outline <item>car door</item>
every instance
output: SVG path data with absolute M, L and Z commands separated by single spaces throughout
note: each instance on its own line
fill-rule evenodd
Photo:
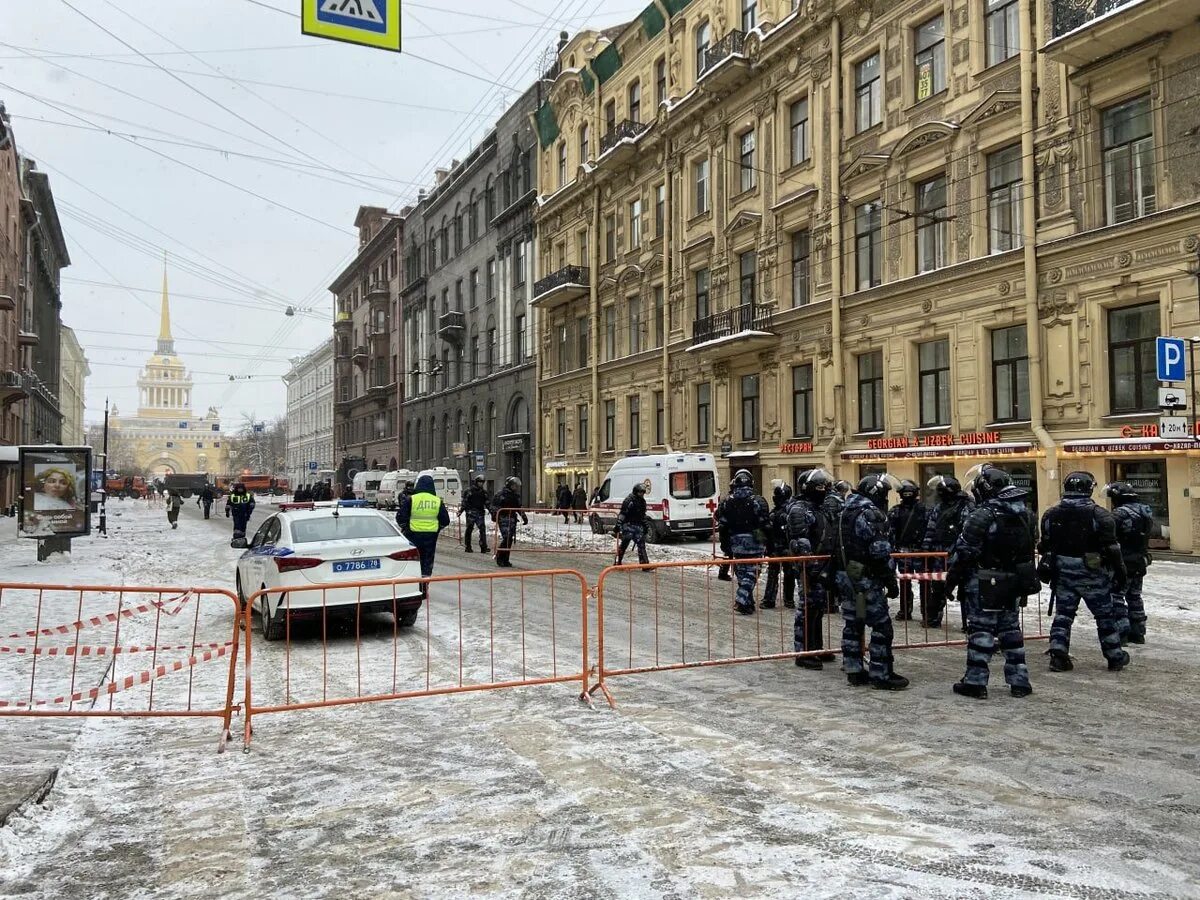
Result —
M 250 580 L 255 590 L 260 584 L 265 584 L 270 573 L 266 569 L 265 563 L 272 559 L 267 553 L 267 548 L 273 549 L 272 533 L 278 535 L 278 516 L 271 516 L 262 523 L 248 547 L 246 558 L 250 569 Z

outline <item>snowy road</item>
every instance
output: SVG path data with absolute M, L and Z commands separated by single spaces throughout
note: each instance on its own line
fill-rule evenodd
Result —
M 1200 720 L 1200 566 L 1159 562 L 1149 581 L 1150 642 L 1118 676 L 1105 671 L 1090 617 L 1081 615 L 1074 634 L 1075 672 L 1050 675 L 1038 642 L 1030 645 L 1035 695 L 1017 702 L 999 687 L 985 704 L 954 697 L 948 688 L 962 670 L 962 649 L 906 652 L 896 662 L 914 688 L 897 695 L 850 689 L 835 667 L 802 673 L 787 661 L 614 679 L 618 710 L 585 707 L 567 684 L 261 717 L 251 753 L 216 755 L 214 722 L 89 720 L 77 726 L 53 792 L 0 829 L 0 895 L 38 897 L 675 897 L 920 896 L 1055 897 L 1200 896 L 1200 741 L 1195 723 Z M 188 507 L 178 533 L 161 530 L 162 513 L 130 505 L 106 546 L 79 550 L 72 564 L 89 572 L 118 569 L 127 581 L 233 585 L 227 521 L 205 523 Z M 322 676 L 320 640 L 300 632 L 290 648 L 254 641 L 255 697 L 280 699 L 286 664 L 297 690 L 310 690 Z M 532 593 L 525 600 L 530 657 L 555 629 L 564 667 L 578 660 L 565 598 L 551 623 L 548 604 Z M 392 672 L 392 629 L 385 615 L 363 629 L 368 673 Z M 361 653 L 344 633 L 332 640 L 334 686 L 354 688 Z M 578 567 L 593 584 L 604 561 L 601 555 L 518 555 L 517 565 Z M 401 678 L 415 679 L 427 648 L 421 625 L 396 643 Z M 487 556 L 462 554 L 443 541 L 438 573 L 494 571 Z M 60 724 L 0 721 L 4 741 L 38 742 Z M 457 678 L 457 647 L 440 638 L 428 645 L 437 678 Z M 469 647 L 463 665 L 468 677 L 485 673 L 491 661 Z M 511 585 L 495 591 L 496 607 L 515 611 L 520 594 Z M 21 581 L 64 570 L 22 564 L 9 577 Z M 467 635 L 478 642 L 487 629 L 468 602 Z M 638 647 L 647 647 L 648 623 L 643 616 L 633 629 Z M 500 628 L 498 645 L 512 654 L 518 635 Z M 613 635 L 629 628 L 614 603 Z M 763 614 L 769 647 L 779 628 Z M 214 607 L 204 622 L 225 627 Z

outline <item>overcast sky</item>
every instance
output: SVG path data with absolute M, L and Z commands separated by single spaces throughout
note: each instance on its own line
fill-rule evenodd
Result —
M 126 413 L 137 407 L 136 377 L 156 338 L 163 252 L 167 250 L 176 348 L 195 374 L 195 410 L 218 406 L 228 426 L 251 414 L 261 419 L 284 413 L 287 362 L 330 335 L 331 298 L 326 287 L 356 249 L 352 222 L 360 204 L 400 207 L 432 180 L 432 169 L 473 145 L 532 77 L 559 32 L 629 20 L 642 8 L 629 0 L 407 0 L 403 5 L 404 51 L 401 55 L 302 36 L 299 29 L 300 0 L 0 0 L 0 99 L 8 109 L 19 148 L 49 173 L 73 263 L 63 276 L 63 322 L 75 328 L 92 366 L 86 394 L 88 422 L 100 420 L 106 395 Z

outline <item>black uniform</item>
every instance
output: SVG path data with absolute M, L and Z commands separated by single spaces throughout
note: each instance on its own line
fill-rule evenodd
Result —
M 618 517 L 616 531 L 620 538 L 620 544 L 617 556 L 617 565 L 622 565 L 624 555 L 630 543 L 634 543 L 637 549 L 639 562 L 645 565 L 649 563 L 645 540 L 645 534 L 647 525 L 646 504 L 644 494 L 633 490 L 623 501 Z
M 786 499 L 774 498 L 767 531 L 767 555 L 773 557 L 785 557 L 790 555 L 788 545 L 788 511 L 793 502 L 789 491 Z M 795 575 L 790 566 L 775 562 L 768 564 L 767 578 L 763 593 L 761 606 L 766 609 L 774 608 L 779 591 L 780 574 L 784 574 L 783 584 L 784 606 L 790 608 L 795 607 Z
M 753 487 L 739 486 L 734 489 L 724 503 L 718 522 L 723 547 L 727 543 L 735 559 L 749 559 L 760 558 L 765 551 L 766 533 L 770 524 L 770 512 L 766 499 L 754 493 Z M 734 568 L 737 584 L 735 604 L 739 612 L 751 614 L 754 610 L 754 592 L 760 567 L 756 564 L 736 564 Z
M 473 552 L 471 544 L 472 531 L 477 528 L 479 533 L 479 543 L 481 552 L 488 552 L 486 521 L 490 499 L 487 491 L 482 485 L 472 484 L 467 490 L 463 497 L 460 513 L 465 513 L 467 518 L 467 524 L 464 536 L 464 547 L 467 552 Z
M 492 503 L 492 519 L 497 523 L 500 536 L 500 544 L 496 554 L 497 565 L 501 567 L 511 567 L 510 549 L 515 541 L 518 516 L 527 525 L 528 519 L 525 513 L 520 511 L 522 503 L 518 490 L 507 485 L 494 496 Z
M 918 499 L 902 497 L 901 501 L 888 511 L 888 522 L 893 546 L 898 553 L 921 552 L 927 524 L 927 508 Z M 913 581 L 902 578 L 900 585 L 899 609 L 896 619 L 909 621 L 913 616 Z M 900 573 L 921 573 L 927 569 L 923 559 L 902 559 L 897 561 Z M 920 606 L 923 624 L 928 624 L 928 582 L 922 580 L 919 584 Z
M 974 507 L 973 501 L 964 492 L 934 504 L 928 513 L 924 540 L 921 549 L 926 552 L 948 552 L 952 550 L 961 532 L 966 519 Z M 925 612 L 925 623 L 931 628 L 941 628 L 948 592 L 944 582 L 934 581 L 930 586 Z M 966 605 L 962 606 L 962 626 L 965 633 L 967 629 Z M 930 570 L 939 568 L 931 563 Z

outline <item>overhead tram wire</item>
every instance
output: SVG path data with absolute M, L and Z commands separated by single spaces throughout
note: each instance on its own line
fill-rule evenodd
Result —
M 75 327 L 72 329 L 78 333 L 120 337 L 140 338 L 154 342 L 158 335 L 149 333 L 143 334 L 126 331 L 114 331 Z M 233 347 L 261 348 L 261 342 L 234 341 L 192 338 L 175 338 L 177 343 L 199 342 L 216 346 Z M 302 355 L 311 351 L 313 347 L 282 347 L 277 349 L 291 350 L 296 355 Z M 188 295 L 171 291 L 171 297 L 188 297 Z M 146 291 L 151 289 L 131 288 L 126 290 Z M 114 284 L 110 286 L 121 288 L 124 285 Z

